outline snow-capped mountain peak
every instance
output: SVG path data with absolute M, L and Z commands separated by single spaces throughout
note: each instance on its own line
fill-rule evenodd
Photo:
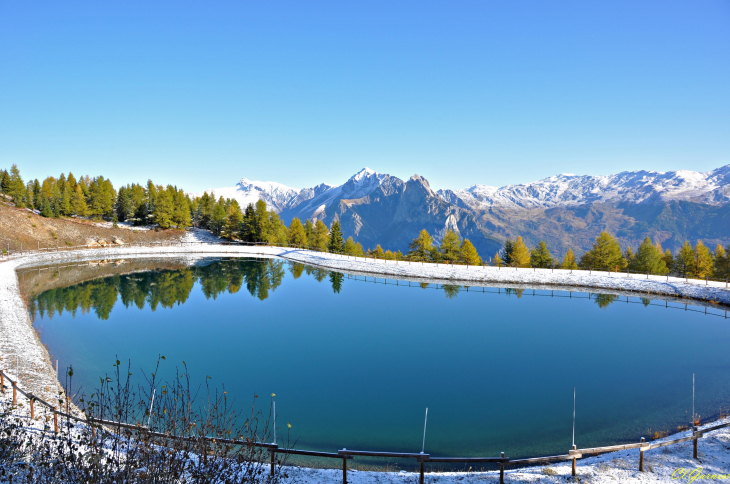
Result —
M 499 188 L 485 185 L 475 185 L 463 190 L 442 190 L 438 193 L 454 204 L 460 202 L 474 209 L 486 209 L 493 206 L 520 208 L 542 207 L 547 208 L 558 206 L 577 205 L 598 202 L 625 202 L 640 203 L 656 201 L 676 201 L 683 200 L 714 205 L 730 203 L 730 164 L 705 173 L 683 170 L 666 172 L 644 171 L 634 171 L 602 176 L 578 175 L 568 173 L 552 176 L 532 183 L 503 186 Z

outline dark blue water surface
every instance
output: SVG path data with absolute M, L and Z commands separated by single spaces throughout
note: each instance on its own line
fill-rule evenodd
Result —
M 696 408 L 705 419 L 730 403 L 730 322 L 721 310 L 711 309 L 709 313 L 685 311 L 683 304 L 581 293 L 526 291 L 436 286 L 390 280 L 378 282 L 272 260 L 217 260 L 192 268 L 108 277 L 35 295 L 30 303 L 37 329 L 62 368 L 73 364 L 76 382 L 93 389 L 100 377 L 111 371 L 114 359 L 131 360 L 133 368 L 152 369 L 160 353 L 170 368 L 186 361 L 196 383 L 208 376 L 247 405 L 252 395 L 276 393 L 279 435 L 285 434 L 288 421 L 300 448 L 334 451 L 340 448 L 420 452 L 425 410 L 429 407 L 426 453 L 450 456 L 498 455 L 502 450 L 512 457 L 565 453 L 571 445 L 573 388 L 577 388 L 576 444 L 580 447 L 627 442 L 689 422 L 692 408 L 692 372 L 697 374 Z

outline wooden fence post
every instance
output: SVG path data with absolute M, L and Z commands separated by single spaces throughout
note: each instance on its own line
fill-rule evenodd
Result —
M 4 392 L 4 373 L 0 372 L 0 390 L 3 394 Z
M 572 460 L 572 476 L 575 477 L 576 475 L 576 469 L 577 459 L 575 456 Z M 573 450 L 577 450 L 577 446 L 575 445 L 573 445 Z
M 30 404 L 30 408 L 31 420 L 34 420 L 34 399 L 31 395 L 31 397 L 29 397 Z
M 343 457 L 343 480 L 343 484 L 347 484 L 347 461 L 346 457 Z
M 640 447 L 640 451 L 639 470 L 640 472 L 644 472 L 644 451 L 643 447 Z M 641 439 L 641 443 L 645 443 L 645 439 L 643 436 Z
M 420 484 L 424 484 L 425 477 L 424 474 L 424 461 L 422 460 L 420 460 L 420 477 L 419 482 Z
M 276 454 L 275 449 L 271 448 L 270 451 L 270 474 L 272 478 L 274 476 L 275 468 L 275 456 Z
M 698 458 L 698 439 L 697 432 L 698 428 L 697 426 L 693 426 L 693 432 L 694 436 L 693 443 L 693 457 L 696 461 Z
M 16 391 L 16 387 L 15 382 L 12 382 L 13 394 L 13 401 L 12 405 L 15 406 L 17 405 Z
M 54 433 L 57 434 L 58 434 L 58 420 L 57 407 L 53 407 L 54 428 Z
M 504 464 L 502 463 L 500 463 L 500 475 L 499 480 L 500 484 L 504 484 Z M 504 460 L 505 454 L 504 452 L 501 452 L 501 456 Z

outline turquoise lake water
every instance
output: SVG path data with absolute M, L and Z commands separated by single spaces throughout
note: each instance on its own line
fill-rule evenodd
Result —
M 697 375 L 696 410 L 705 420 L 730 404 L 730 321 L 718 309 L 685 311 L 684 304 L 572 292 L 488 289 L 434 285 L 366 279 L 273 260 L 215 260 L 187 269 L 139 273 L 102 278 L 64 288 L 46 291 L 31 298 L 31 311 L 43 340 L 62 369 L 73 364 L 75 383 L 91 390 L 111 370 L 115 359 L 131 360 L 133 369 L 151 370 L 161 353 L 170 367 L 186 362 L 194 381 L 201 384 L 207 375 L 246 405 L 254 394 L 276 394 L 279 435 L 285 435 L 287 421 L 299 448 L 332 451 L 342 448 L 387 451 L 421 452 L 424 412 L 428 406 L 427 454 L 451 456 L 507 455 L 511 458 L 566 453 L 571 443 L 574 386 L 577 390 L 575 443 L 580 447 L 630 442 L 691 422 L 693 372 Z

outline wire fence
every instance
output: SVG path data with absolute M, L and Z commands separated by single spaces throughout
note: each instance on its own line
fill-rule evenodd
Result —
M 504 472 L 507 467 L 520 467 L 572 460 L 572 475 L 576 476 L 577 461 L 588 456 L 618 451 L 635 449 L 639 450 L 638 470 L 643 473 L 645 452 L 655 449 L 691 441 L 693 442 L 693 458 L 698 460 L 698 442 L 704 435 L 730 426 L 730 422 L 719 424 L 700 430 L 697 425 L 693 425 L 690 436 L 671 440 L 649 443 L 643 438 L 637 443 L 578 449 L 575 444 L 566 454 L 517 459 L 511 459 L 502 452 L 499 457 L 448 457 L 432 456 L 425 452 L 415 453 L 388 452 L 341 449 L 336 452 L 323 452 L 282 447 L 275 443 L 254 442 L 243 440 L 214 438 L 205 436 L 185 437 L 155 432 L 139 423 L 131 424 L 126 422 L 97 419 L 87 413 L 83 416 L 73 415 L 69 409 L 69 399 L 65 397 L 67 411 L 63 412 L 53 405 L 34 395 L 19 388 L 18 382 L 11 379 L 6 372 L 0 370 L 0 391 L 4 394 L 6 390 L 6 380 L 11 384 L 13 409 L 18 406 L 18 393 L 28 400 L 31 421 L 36 419 L 35 403 L 41 405 L 45 411 L 52 414 L 54 434 L 59 434 L 59 419 L 65 419 L 83 423 L 94 429 L 102 426 L 113 429 L 123 429 L 141 432 L 149 436 L 168 440 L 207 441 L 213 444 L 224 444 L 242 446 L 253 446 L 267 449 L 270 455 L 270 473 L 274 475 L 277 454 L 310 456 L 312 457 L 338 459 L 342 461 L 342 474 L 343 484 L 347 484 L 347 461 L 359 457 L 394 459 L 413 459 L 419 464 L 419 483 L 424 484 L 426 463 L 475 464 L 496 464 L 499 469 L 500 483 L 504 484 Z

